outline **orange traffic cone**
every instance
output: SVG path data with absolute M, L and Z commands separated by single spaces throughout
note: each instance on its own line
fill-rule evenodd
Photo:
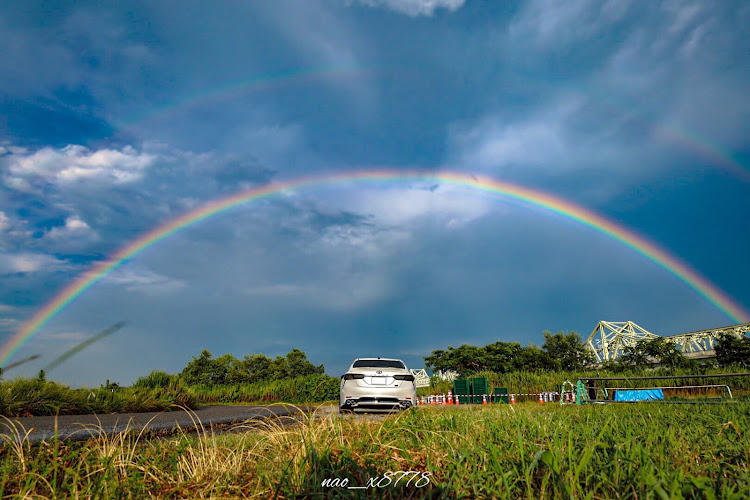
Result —
M 544 403 L 543 397 L 541 393 L 539 395 L 539 403 L 542 404 Z
M 454 404 L 457 405 L 459 405 L 459 398 L 458 394 L 455 398 Z
M 450 390 L 448 394 L 448 399 L 447 403 L 448 405 L 452 405 L 454 404 L 453 399 L 452 393 Z
M 483 405 L 487 405 L 488 403 L 486 397 L 487 396 L 483 394 L 483 398 L 482 403 Z
M 515 404 L 515 399 L 514 394 L 511 394 L 510 397 L 510 404 Z

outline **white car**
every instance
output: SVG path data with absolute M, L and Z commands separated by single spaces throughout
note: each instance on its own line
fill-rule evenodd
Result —
M 340 409 L 341 413 L 354 411 L 405 410 L 416 404 L 417 400 L 415 378 L 409 371 L 403 361 L 397 359 L 379 358 L 358 358 L 352 364 L 348 371 L 341 377 L 340 400 Z

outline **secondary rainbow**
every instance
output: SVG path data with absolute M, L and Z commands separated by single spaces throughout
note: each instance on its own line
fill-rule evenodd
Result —
M 237 81 L 216 88 L 206 89 L 167 103 L 163 105 L 152 107 L 148 113 L 115 123 L 117 130 L 127 130 L 155 120 L 174 119 L 177 114 L 191 108 L 198 108 L 241 98 L 254 92 L 275 91 L 285 87 L 295 86 L 301 87 L 309 84 L 347 82 L 364 79 L 374 75 L 376 70 L 349 64 L 318 67 L 298 68 L 273 73 L 259 74 L 250 79 Z
M 235 81 L 215 88 L 204 89 L 161 106 L 152 106 L 147 114 L 114 123 L 118 130 L 129 130 L 154 120 L 176 119 L 179 113 L 191 108 L 200 108 L 234 100 L 254 92 L 278 90 L 286 86 L 304 86 L 308 84 L 324 82 L 331 84 L 369 78 L 380 75 L 402 75 L 407 69 L 383 66 L 377 67 L 366 67 L 354 64 L 340 64 L 315 67 L 299 67 L 271 73 L 260 73 L 246 80 Z M 599 105 L 613 110 L 625 117 L 635 118 L 647 128 L 654 128 L 662 138 L 686 147 L 711 160 L 745 182 L 750 182 L 750 171 L 728 150 L 712 142 L 708 139 L 673 122 L 663 122 L 637 106 L 635 102 L 621 102 L 615 99 L 611 93 L 604 93 L 593 85 L 571 88 L 571 91 L 583 93 Z M 548 84 L 542 84 L 541 89 L 558 92 L 558 87 L 551 88 Z M 539 85 L 538 79 L 533 79 L 534 84 Z
M 490 178 L 453 172 L 434 172 L 391 170 L 376 170 L 341 173 L 300 178 L 242 191 L 235 194 L 206 204 L 169 221 L 137 238 L 105 260 L 97 264 L 74 280 L 45 305 L 12 336 L 0 349 L 0 364 L 5 365 L 15 353 L 58 313 L 96 283 L 132 257 L 178 231 L 237 206 L 289 190 L 360 181 L 430 182 L 460 186 L 522 202 L 527 205 L 540 208 L 549 213 L 556 214 L 585 225 L 622 243 L 659 265 L 682 281 L 735 322 L 750 322 L 750 314 L 717 287 L 678 259 L 648 240 L 606 218 L 580 206 L 547 193 Z

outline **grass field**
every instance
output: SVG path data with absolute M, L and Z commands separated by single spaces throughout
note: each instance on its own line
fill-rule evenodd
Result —
M 9 416 L 104 413 L 147 411 L 160 411 L 177 405 L 195 408 L 201 404 L 254 404 L 285 403 L 300 404 L 338 401 L 340 380 L 326 375 L 309 375 L 291 379 L 277 380 L 251 384 L 199 386 L 190 386 L 176 379 L 163 386 L 152 386 L 147 383 L 111 390 L 107 388 L 89 389 L 73 389 L 58 383 L 33 379 L 19 379 L 0 382 L 0 415 Z M 490 387 L 506 387 L 513 393 L 534 393 L 560 390 L 560 386 L 565 379 L 574 381 L 588 377 L 614 375 L 604 371 L 580 371 L 576 372 L 517 372 L 502 374 L 484 372 L 473 375 L 488 378 Z M 681 380 L 667 382 L 679 385 L 705 385 L 707 379 L 690 378 L 691 372 L 659 369 L 655 370 L 617 373 L 618 376 L 663 375 L 686 375 Z M 729 384 L 735 397 L 750 396 L 750 377 L 710 379 L 711 384 Z M 434 387 L 418 388 L 418 395 L 447 394 L 453 385 L 446 381 L 438 381 Z M 612 382 L 608 386 L 656 386 L 664 384 L 664 380 Z M 739 367 L 734 369 L 703 367 L 704 373 L 727 373 L 745 370 Z M 702 393 L 680 391 L 677 396 L 696 396 Z M 522 397 L 518 400 L 533 399 L 535 397 Z
M 664 368 L 620 371 L 616 372 L 601 370 L 584 370 L 572 372 L 526 372 L 522 371 L 503 374 L 488 372 L 481 372 L 471 377 L 487 377 L 490 387 L 501 387 L 508 388 L 510 393 L 534 393 L 552 391 L 560 391 L 561 385 L 565 380 L 570 380 L 574 385 L 577 380 L 592 377 L 627 377 L 684 375 L 686 377 L 676 380 L 644 380 L 601 382 L 596 384 L 600 387 L 653 387 L 665 385 L 691 385 L 714 384 L 728 384 L 735 396 L 743 396 L 750 395 L 750 377 L 734 377 L 710 379 L 695 378 L 689 375 L 702 374 L 743 373 L 750 370 L 740 366 L 720 368 L 707 365 L 702 365 L 700 370 L 668 369 Z M 435 387 L 418 389 L 419 396 L 436 393 L 447 393 L 452 387 L 452 383 L 447 381 L 439 381 Z
M 144 389 L 122 388 L 111 390 L 107 388 L 89 389 L 73 389 L 55 382 L 30 379 L 19 379 L 0 383 L 0 416 L 12 417 L 38 415 L 54 415 L 160 411 L 169 409 L 177 405 L 190 408 L 197 408 L 198 398 L 189 388 L 176 386 L 159 389 Z
M 312 375 L 290 379 L 251 384 L 206 386 L 189 386 L 176 380 L 163 387 L 119 387 L 113 390 L 107 388 L 85 389 L 74 389 L 58 383 L 33 379 L 18 379 L 0 382 L 0 416 L 12 417 L 36 415 L 52 415 L 163 411 L 176 405 L 195 409 L 199 405 L 244 403 L 263 404 L 281 402 L 297 404 L 338 400 L 340 379 L 322 375 Z
M 5 446 L 0 454 L 2 476 L 0 496 L 169 497 L 337 498 L 746 498 L 750 495 L 750 404 L 720 405 L 670 405 L 648 404 L 573 406 L 527 404 L 466 407 L 424 407 L 380 420 L 326 414 L 290 427 L 268 420 L 255 429 L 213 436 L 208 432 L 198 436 L 183 434 L 170 438 L 149 439 L 130 432 L 87 443 L 48 442 L 33 446 L 21 440 Z M 371 488 L 356 490 L 348 486 L 367 486 Z

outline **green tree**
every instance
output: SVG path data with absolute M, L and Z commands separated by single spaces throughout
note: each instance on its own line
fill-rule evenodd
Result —
M 452 370 L 457 372 L 463 376 L 487 369 L 486 349 L 475 346 L 465 344 L 457 348 L 448 345 L 447 351 L 439 350 L 424 358 L 427 367 L 433 371 L 443 371 Z
M 244 355 L 242 360 L 239 361 L 232 366 L 228 375 L 228 382 L 233 384 L 242 383 L 255 383 L 270 380 L 272 377 L 272 372 L 270 368 L 272 360 L 262 354 L 253 354 L 251 355 Z
M 724 367 L 732 365 L 737 365 L 745 367 L 750 366 L 750 339 L 746 336 L 739 338 L 733 335 L 724 333 L 719 339 L 715 347 L 716 355 L 716 359 L 720 366 Z
M 644 367 L 650 364 L 657 363 L 665 367 L 672 368 L 682 367 L 686 368 L 695 366 L 695 361 L 684 357 L 675 343 L 671 342 L 663 337 L 657 337 L 655 338 L 638 341 L 635 346 L 626 347 L 620 358 L 620 362 L 625 365 L 631 367 Z
M 551 361 L 557 370 L 572 371 L 576 371 L 593 362 L 594 360 L 593 354 L 586 348 L 580 336 L 575 332 L 564 333 L 560 332 L 553 334 L 546 330 L 543 334 L 545 341 L 542 347 L 548 354 Z
M 443 350 L 434 350 L 430 355 L 423 357 L 425 364 L 426 368 L 432 371 L 445 370 L 448 363 L 448 353 Z
M 554 370 L 556 367 L 548 352 L 541 349 L 537 346 L 533 344 L 520 348 L 514 359 L 514 369 L 517 371 L 541 371 Z
M 286 376 L 292 378 L 309 375 L 322 375 L 325 371 L 323 364 L 316 366 L 309 362 L 305 353 L 298 349 L 295 348 L 286 355 Z
M 626 346 L 617 362 L 617 364 L 624 366 L 622 367 L 638 368 L 647 366 L 652 363 L 652 361 L 644 348 L 645 347 L 638 342 L 633 346 Z
M 306 353 L 294 347 L 285 357 L 278 356 L 273 360 L 262 354 L 245 355 L 242 360 L 233 360 L 228 368 L 227 383 L 235 384 L 244 383 L 251 383 L 292 378 L 309 375 L 321 375 L 325 373 L 324 365 L 316 366 L 308 361 Z
M 520 348 L 520 344 L 516 343 L 508 343 L 499 341 L 492 344 L 488 344 L 483 348 L 484 352 L 482 358 L 482 362 L 488 370 L 498 373 L 507 373 L 513 369 L 513 358 Z
M 226 383 L 227 375 L 230 367 L 234 359 L 230 353 L 213 360 L 211 351 L 204 349 L 198 357 L 193 357 L 193 360 L 189 362 L 180 374 L 180 378 L 188 384 L 195 385 L 217 385 Z
M 505 373 L 523 370 L 533 371 L 554 369 L 555 366 L 548 353 L 533 345 L 523 347 L 518 343 L 498 342 L 481 347 L 465 344 L 457 348 L 450 346 L 445 350 L 435 350 L 428 356 L 424 357 L 426 367 L 433 371 L 453 370 L 464 376 L 483 371 L 491 371 L 497 373 Z

